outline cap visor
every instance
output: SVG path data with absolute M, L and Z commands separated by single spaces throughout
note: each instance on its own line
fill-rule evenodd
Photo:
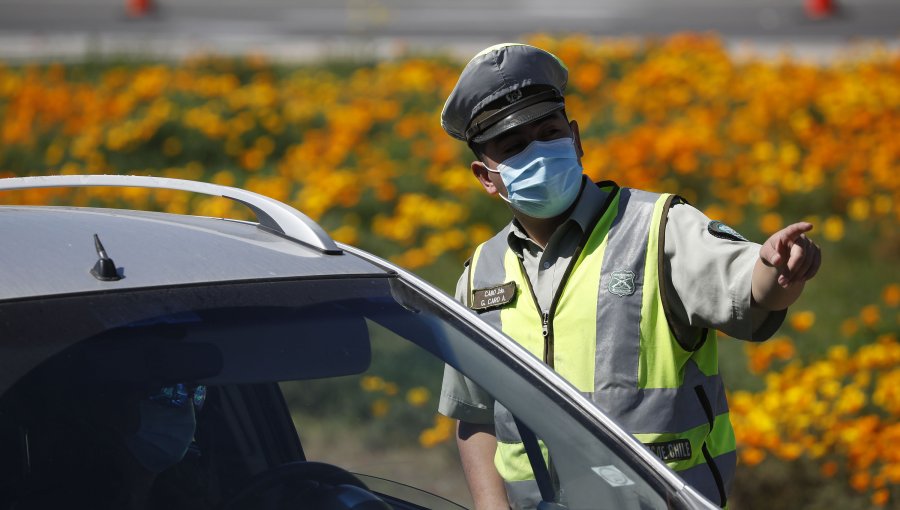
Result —
M 509 130 L 534 121 L 544 117 L 556 111 L 564 108 L 564 103 L 556 101 L 546 101 L 526 107 L 511 114 L 500 121 L 492 125 L 482 132 L 470 140 L 476 143 L 482 143 L 491 139 Z

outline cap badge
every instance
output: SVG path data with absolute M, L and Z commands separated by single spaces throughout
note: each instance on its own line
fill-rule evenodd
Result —
M 523 97 L 523 93 L 521 89 L 517 89 L 510 92 L 505 95 L 507 102 L 511 104 L 519 100 Z

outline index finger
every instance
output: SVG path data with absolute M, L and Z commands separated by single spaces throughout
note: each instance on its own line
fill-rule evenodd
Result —
M 784 240 L 793 242 L 800 237 L 800 235 L 810 231 L 813 227 L 812 223 L 804 222 L 798 222 L 785 227 L 781 232 Z

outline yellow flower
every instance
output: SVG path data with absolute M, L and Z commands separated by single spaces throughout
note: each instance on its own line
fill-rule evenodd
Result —
M 877 214 L 881 216 L 887 215 L 893 207 L 893 202 L 890 196 L 882 195 L 877 195 L 874 201 L 874 209 Z
M 344 225 L 330 232 L 331 235 L 334 240 L 339 242 L 352 245 L 358 243 L 358 233 L 357 228 L 349 225 Z
M 406 395 L 406 399 L 409 404 L 415 407 L 419 407 L 424 405 L 428 403 L 430 399 L 430 393 L 427 388 L 421 387 L 416 387 L 409 390 Z
M 839 216 L 830 216 L 825 221 L 823 229 L 823 235 L 825 239 L 833 242 L 840 241 L 844 236 L 844 222 Z
M 222 170 L 214 174 L 211 180 L 213 183 L 225 186 L 235 186 L 236 182 L 235 177 L 233 173 L 228 171 Z
M 48 147 L 45 153 L 45 164 L 49 166 L 54 166 L 60 163 L 63 158 L 65 154 L 65 149 L 61 144 L 57 143 L 51 143 Z
M 857 412 L 866 404 L 867 398 L 865 394 L 860 389 L 851 386 L 844 389 L 835 405 L 836 412 L 843 414 L 852 414 Z
M 828 353 L 828 359 L 834 361 L 838 362 L 847 360 L 849 356 L 849 351 L 847 347 L 843 345 L 836 345 L 829 348 Z
M 794 443 L 786 443 L 779 446 L 777 452 L 778 456 L 783 459 L 790 460 L 795 460 L 801 456 L 803 452 L 803 448 L 800 444 Z
M 853 219 L 857 221 L 864 221 L 869 218 L 870 210 L 871 208 L 868 200 L 861 198 L 855 198 L 848 204 L 848 215 Z
M 361 379 L 360 384 L 363 390 L 369 392 L 382 391 L 386 382 L 381 377 L 375 376 L 365 376 Z

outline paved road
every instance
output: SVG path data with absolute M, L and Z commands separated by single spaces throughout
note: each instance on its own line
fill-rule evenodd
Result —
M 840 6 L 836 15 L 818 20 L 809 19 L 804 10 L 805 0 L 323 0 L 156 0 L 153 14 L 136 18 L 128 16 L 125 6 L 137 0 L 0 0 L 0 56 L 95 51 L 138 51 L 187 52 L 199 48 L 230 52 L 251 49 L 303 56 L 307 52 L 316 53 L 355 41 L 390 50 L 398 45 L 431 49 L 452 46 L 465 54 L 488 43 L 515 38 L 523 34 L 538 32 L 560 33 L 581 32 L 597 35 L 667 34 L 682 31 L 715 31 L 727 38 L 774 42 L 789 41 L 805 44 L 839 44 L 854 38 L 878 38 L 896 41 L 900 33 L 900 0 L 832 0 Z

